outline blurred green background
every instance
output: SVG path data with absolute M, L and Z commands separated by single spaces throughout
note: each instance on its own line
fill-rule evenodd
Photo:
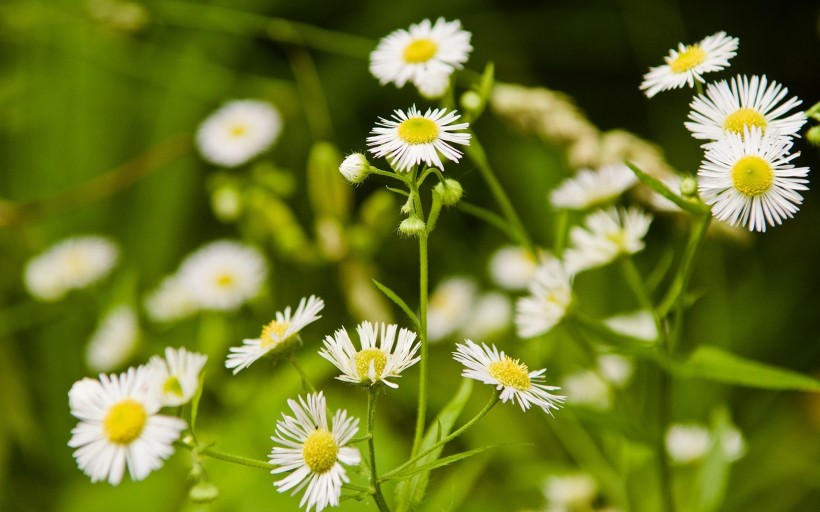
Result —
M 820 100 L 820 15 L 814 2 L 524 1 L 300 1 L 128 2 L 67 0 L 4 0 L 0 5 L 0 220 L 0 511 L 212 510 L 216 511 L 295 510 L 298 500 L 275 492 L 271 474 L 212 461 L 205 464 L 222 497 L 208 506 L 187 502 L 188 455 L 181 451 L 144 482 L 92 485 L 78 469 L 66 444 L 75 421 L 68 412 L 67 392 L 73 382 L 89 374 L 83 363 L 84 346 L 106 304 L 123 297 L 136 304 L 193 249 L 219 237 L 243 238 L 264 245 L 273 266 L 267 296 L 231 319 L 206 315 L 168 328 L 145 323 L 136 365 L 169 345 L 191 345 L 206 332 L 218 338 L 223 355 L 211 354 L 200 428 L 224 450 L 264 459 L 286 398 L 301 392 L 293 369 L 254 367 L 233 379 L 223 367 L 224 348 L 256 334 L 273 312 L 314 292 L 328 303 L 322 320 L 306 329 L 303 356 L 310 375 L 323 380 L 330 404 L 364 417 L 365 396 L 332 380 L 332 367 L 314 354 L 320 339 L 342 325 L 352 328 L 362 316 L 345 296 L 351 284 L 377 276 L 416 306 L 416 242 L 395 235 L 397 216 L 370 222 L 360 211 L 385 184 L 373 179 L 356 188 L 331 180 L 351 195 L 352 206 L 339 215 L 345 223 L 371 226 L 357 257 L 330 254 L 317 243 L 313 225 L 322 215 L 305 177 L 313 145 L 319 137 L 335 145 L 313 150 L 314 165 L 335 169 L 344 153 L 365 150 L 365 138 L 378 117 L 413 104 L 428 106 L 411 88 L 380 87 L 367 70 L 367 55 L 380 37 L 428 17 L 458 19 L 473 36 L 469 68 L 477 71 L 494 61 L 497 81 L 565 91 L 600 129 L 624 128 L 662 146 L 671 165 L 693 173 L 702 154 L 683 126 L 690 96 L 676 90 L 648 100 L 637 90 L 643 74 L 680 41 L 694 41 L 721 30 L 741 40 L 730 73 L 764 74 L 782 83 L 808 107 Z M 703 293 L 688 317 L 685 346 L 708 344 L 807 374 L 820 373 L 820 243 L 818 191 L 810 190 L 797 218 L 743 242 L 711 238 L 697 265 L 692 286 Z M 456 444 L 463 448 L 501 442 L 527 442 L 533 446 L 502 448 L 434 474 L 427 510 L 516 510 L 545 508 L 540 486 L 547 475 L 579 467 L 607 479 L 609 468 L 623 477 L 633 510 L 652 510 L 658 493 L 645 445 L 623 441 L 617 419 L 624 413 L 587 414 L 569 409 L 550 418 L 501 406 Z M 816 396 L 735 388 L 694 380 L 673 383 L 673 420 L 707 422 L 724 404 L 749 443 L 748 455 L 733 466 L 722 510 L 810 511 L 820 509 L 820 401 Z M 488 112 L 475 126 L 502 181 L 538 242 L 549 244 L 552 224 L 545 193 L 569 172 L 560 148 L 516 131 Z M 226 100 L 247 97 L 270 99 L 286 119 L 283 135 L 257 168 L 221 174 L 200 159 L 187 141 L 203 118 Z M 78 233 L 106 233 L 119 243 L 124 256 L 110 283 L 55 304 L 39 305 L 25 294 L 20 276 L 25 261 L 58 239 Z M 447 211 L 431 240 L 431 282 L 455 273 L 473 275 L 488 289 L 487 258 L 504 241 L 503 235 L 458 211 Z M 381 469 L 401 463 L 412 435 L 415 373 L 410 372 L 400 391 L 381 402 L 377 428 Z M 265 175 L 264 205 L 271 217 L 224 223 L 212 214 L 208 193 L 221 178 L 245 184 Z M 536 341 L 516 341 L 511 331 L 497 342 L 557 376 L 578 367 L 583 358 L 560 330 Z M 273 40 L 265 34 L 266 20 L 257 16 L 282 18 L 356 36 L 329 51 Z M 579 295 L 592 312 L 607 314 L 625 306 L 618 275 L 597 271 L 578 280 Z M 432 348 L 433 411 L 437 410 L 457 387 L 459 370 L 446 343 Z M 647 273 L 669 244 L 680 243 L 683 235 L 674 219 L 660 216 L 637 263 Z M 114 195 L 68 199 L 61 194 L 128 162 Z M 494 208 L 491 196 L 468 160 L 446 170 L 461 181 L 471 202 Z M 798 165 L 818 168 L 818 150 L 798 139 Z M 582 457 L 566 440 L 596 445 L 609 463 Z M 476 385 L 467 413 L 479 410 L 490 391 Z M 370 504 L 351 502 L 343 510 L 376 509 Z M 676 480 L 683 490 L 693 476 L 684 472 Z M 332 126 L 321 128 L 323 102 Z M 647 384 L 637 397 L 639 403 L 652 393 Z M 155 160 L 133 160 L 149 150 Z M 275 213 L 290 210 L 292 222 Z

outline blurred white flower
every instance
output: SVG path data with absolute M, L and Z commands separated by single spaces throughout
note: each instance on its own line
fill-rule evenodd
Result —
M 172 322 L 188 318 L 199 310 L 199 304 L 185 285 L 178 275 L 172 275 L 165 278 L 160 284 L 145 300 L 145 309 L 150 319 L 157 322 Z
M 638 311 L 616 315 L 604 320 L 607 326 L 613 330 L 632 337 L 651 342 L 657 340 L 658 334 L 653 316 L 651 312 L 646 310 L 638 310 Z
M 439 283 L 430 295 L 428 307 L 428 336 L 431 341 L 439 341 L 459 330 L 469 318 L 477 299 L 477 287 L 474 281 L 468 278 L 455 276 L 446 278 Z
M 518 336 L 524 338 L 531 338 L 548 332 L 563 318 L 572 300 L 571 285 L 571 278 L 560 261 L 551 258 L 540 265 L 529 288 L 530 295 L 519 299 L 516 304 L 516 313 L 515 320 Z
M 165 360 L 157 356 L 153 356 L 149 362 L 149 366 L 154 372 L 153 378 L 161 391 L 162 406 L 177 407 L 190 401 L 196 392 L 199 384 L 199 376 L 201 371 L 208 359 L 205 355 L 188 351 L 184 348 L 175 349 L 167 346 L 165 352 Z
M 510 325 L 512 318 L 512 303 L 509 297 L 499 292 L 489 292 L 482 295 L 475 303 L 471 314 L 465 322 L 461 329 L 461 333 L 468 338 L 487 338 L 505 331 Z
M 216 165 L 227 167 L 235 167 L 245 163 L 268 149 L 278 137 L 282 128 L 281 116 L 274 106 L 267 102 L 258 100 L 236 100 L 227 103 L 213 113 L 199 126 L 196 136 L 197 145 L 202 156 L 208 161 Z
M 592 504 L 598 493 L 598 486 L 596 481 L 589 475 L 585 473 L 572 473 L 563 475 L 554 475 L 547 478 L 543 490 L 544 494 L 548 501 L 549 511 L 564 510 L 568 511 L 579 510 L 587 510 Z
M 119 367 L 126 363 L 136 348 L 140 335 L 139 327 L 136 315 L 132 308 L 125 306 L 118 306 L 105 315 L 99 323 L 86 348 L 86 365 L 95 372 L 110 371 Z
M 731 461 L 737 460 L 743 457 L 746 453 L 747 448 L 745 439 L 741 431 L 734 427 L 730 427 L 724 430 L 720 438 L 721 446 L 722 449 L 727 458 Z
M 562 382 L 562 388 L 566 394 L 568 404 L 586 406 L 598 409 L 609 409 L 611 405 L 611 391 L 607 382 L 603 380 L 597 372 L 590 370 L 586 370 L 567 375 Z
M 668 455 L 672 461 L 681 464 L 687 464 L 695 462 L 703 458 L 708 452 L 712 442 L 710 432 L 706 427 L 696 424 L 674 424 L 669 427 L 665 435 L 665 444 Z
M 533 280 L 538 264 L 535 258 L 525 249 L 519 246 L 508 245 L 500 248 L 492 254 L 489 264 L 489 272 L 493 281 L 504 289 L 516 291 L 526 289 Z
M 622 387 L 626 385 L 632 376 L 633 370 L 633 365 L 631 360 L 624 356 L 612 353 L 600 354 L 597 359 L 598 371 L 603 378 L 609 383 L 617 387 Z
M 571 246 L 565 251 L 564 258 L 567 268 L 573 274 L 610 263 L 619 256 L 633 254 L 642 250 L 644 246 L 643 238 L 646 234 L 652 220 L 652 216 L 634 207 L 627 209 L 611 207 L 605 210 L 598 210 L 585 217 L 584 227 L 578 226 L 573 227 L 570 232 Z
M 584 169 L 580 170 L 575 176 L 564 181 L 550 193 L 550 201 L 555 208 L 560 208 L 576 210 L 582 210 L 613 201 L 638 182 L 636 175 L 624 164 L 604 166 L 596 170 Z

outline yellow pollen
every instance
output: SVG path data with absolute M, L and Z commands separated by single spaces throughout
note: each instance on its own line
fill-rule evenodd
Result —
M 405 47 L 403 54 L 404 62 L 413 64 L 426 62 L 436 55 L 437 49 L 437 45 L 432 39 L 416 39 Z
M 248 130 L 247 126 L 240 124 L 232 125 L 229 130 L 229 134 L 231 137 L 238 138 L 244 135 Z
M 398 127 L 398 137 L 409 144 L 420 144 L 431 143 L 438 137 L 439 129 L 436 123 L 429 119 L 422 117 L 412 117 L 402 122 Z
M 678 55 L 673 61 L 669 63 L 672 72 L 677 73 L 682 73 L 688 71 L 702 63 L 707 58 L 707 52 L 697 45 L 691 45 L 686 47 L 684 51 L 678 54 Z
M 502 360 L 490 363 L 488 369 L 491 376 L 504 386 L 512 387 L 518 390 L 528 390 L 531 386 L 531 382 L 528 373 L 528 367 L 524 364 L 505 355 Z
M 126 399 L 111 407 L 103 422 L 104 432 L 109 441 L 113 443 L 125 445 L 129 444 L 139 437 L 146 423 L 148 416 L 142 404 L 134 400 Z
M 285 341 L 283 337 L 291 324 L 288 322 L 279 322 L 274 320 L 262 328 L 262 331 L 260 336 L 262 348 L 267 348 L 275 344 Z
M 183 394 L 183 390 L 180 383 L 179 379 L 175 376 L 171 376 L 164 382 L 163 387 L 163 392 L 167 394 L 173 394 L 181 397 Z
M 375 348 L 368 348 L 357 353 L 354 358 L 356 367 L 357 374 L 361 380 L 367 379 L 371 362 L 372 360 L 376 379 L 382 378 L 381 377 L 387 362 L 387 356 L 382 350 Z
M 324 429 L 317 429 L 307 437 L 304 443 L 302 451 L 303 457 L 307 466 L 315 473 L 320 474 L 327 472 L 333 467 L 337 460 L 338 446 L 332 434 Z
M 233 275 L 228 273 L 223 273 L 216 276 L 214 280 L 215 284 L 219 287 L 228 287 L 232 286 L 235 280 Z
M 735 189 L 741 193 L 749 197 L 754 197 L 763 194 L 771 188 L 774 178 L 774 173 L 770 164 L 759 156 L 747 156 L 740 159 L 732 168 L 731 175 Z
M 723 129 L 727 131 L 736 133 L 742 136 L 744 132 L 744 128 L 758 127 L 762 130 L 766 130 L 767 122 L 764 116 L 755 110 L 746 108 L 741 108 L 729 115 L 724 122 Z

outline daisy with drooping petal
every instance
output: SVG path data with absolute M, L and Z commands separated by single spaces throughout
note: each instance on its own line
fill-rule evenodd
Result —
M 552 409 L 558 409 L 564 400 L 565 396 L 555 395 L 549 392 L 559 390 L 559 387 L 545 385 L 543 375 L 547 369 L 530 372 L 527 365 L 511 358 L 494 346 L 490 347 L 483 343 L 480 346 L 471 340 L 465 338 L 465 344 L 456 344 L 456 350 L 453 354 L 455 360 L 463 364 L 466 368 L 462 373 L 463 377 L 475 379 L 487 384 L 494 385 L 500 392 L 500 398 L 502 402 L 517 401 L 522 410 L 528 410 L 532 404 L 539 407 L 545 412 L 552 415 Z
M 722 140 L 707 144 L 705 158 L 698 171 L 699 190 L 703 200 L 712 207 L 712 214 L 718 219 L 733 225 L 747 226 L 750 231 L 765 231 L 767 226 L 780 225 L 785 218 L 791 218 L 798 210 L 803 198 L 798 191 L 808 189 L 806 177 L 809 171 L 808 167 L 795 168 L 790 162 L 801 153 L 788 154 L 793 144 L 791 139 L 782 137 L 771 131 L 764 135 L 758 127 L 745 131 L 743 136 L 730 132 Z
M 226 311 L 235 310 L 258 293 L 267 275 L 267 265 L 261 253 L 255 248 L 230 240 L 223 240 L 210 243 L 189 255 L 181 265 L 178 274 L 183 286 L 202 309 Z
M 101 374 L 99 380 L 86 378 L 74 384 L 69 393 L 70 413 L 81 421 L 73 430 L 68 446 L 76 449 L 73 454 L 79 467 L 93 482 L 106 480 L 114 486 L 120 483 L 126 467 L 133 480 L 142 480 L 152 471 L 158 469 L 173 452 L 173 443 L 186 427 L 186 423 L 178 418 L 156 414 L 161 404 L 156 388 L 150 384 L 153 378 L 151 369 L 142 366 L 118 375 Z
M 667 64 L 651 68 L 640 87 L 649 99 L 661 91 L 678 88 L 682 88 L 685 84 L 693 88 L 695 80 L 704 83 L 703 73 L 721 70 L 729 65 L 729 59 L 735 56 L 740 41 L 736 38 L 730 37 L 724 32 L 719 32 L 691 45 L 679 44 L 678 50 L 671 50 L 669 56 L 664 59 Z
M 86 362 L 89 368 L 96 372 L 109 371 L 119 367 L 125 363 L 134 352 L 140 337 L 140 331 L 136 315 L 133 309 L 127 306 L 118 306 L 103 317 L 91 338 L 86 349 Z
M 519 299 L 516 304 L 516 313 L 515 320 L 518 336 L 525 338 L 531 338 L 545 333 L 552 329 L 564 316 L 572 300 L 571 285 L 571 277 L 561 262 L 553 258 L 544 262 L 537 270 L 534 279 L 529 288 L 530 295 Z
M 345 446 L 357 432 L 359 419 L 348 417 L 346 410 L 337 410 L 328 429 L 326 400 L 321 392 L 307 395 L 306 399 L 299 396 L 299 401 L 287 400 L 295 416 L 283 415 L 282 419 L 277 421 L 276 434 L 270 438 L 280 446 L 274 446 L 268 460 L 277 467 L 270 472 L 276 474 L 293 471 L 290 475 L 273 483 L 281 493 L 294 488 L 293 495 L 305 488 L 299 507 L 305 506 L 308 512 L 314 508 L 318 512 L 329 506 L 338 506 L 342 484 L 350 481 L 342 464 L 359 465 L 361 457 L 357 448 Z
M 36 299 L 49 302 L 60 300 L 71 290 L 87 287 L 103 279 L 113 269 L 119 256 L 119 249 L 110 239 L 101 236 L 92 235 L 69 238 L 58 242 L 44 252 L 29 260 L 24 271 L 24 284 L 31 295 Z
M 624 192 L 636 184 L 638 180 L 635 174 L 624 164 L 604 166 L 596 170 L 582 169 L 573 177 L 566 180 L 550 193 L 550 201 L 553 207 L 576 210 L 582 210 L 614 200 Z
M 397 87 L 402 87 L 408 82 L 414 83 L 425 96 L 435 98 L 441 96 L 449 84 L 449 76 L 456 69 L 460 69 L 467 60 L 472 49 L 470 42 L 471 34 L 461 29 L 461 23 L 457 20 L 449 22 L 440 17 L 433 25 L 428 18 L 418 24 L 411 25 L 409 30 L 399 29 L 384 37 L 370 56 L 370 71 L 382 84 L 395 83 Z
M 191 352 L 183 348 L 176 349 L 166 346 L 164 359 L 154 355 L 149 362 L 149 365 L 154 372 L 154 378 L 161 391 L 162 406 L 177 407 L 183 405 L 191 400 L 196 392 L 199 384 L 199 375 L 207 360 L 207 355 Z
M 611 207 L 605 210 L 599 210 L 587 216 L 584 222 L 585 227 L 575 226 L 570 232 L 571 246 L 565 251 L 564 258 L 568 269 L 573 273 L 608 264 L 619 256 L 637 253 L 644 248 L 643 239 L 647 232 L 652 220 L 652 216 L 634 207 L 627 209 Z
M 337 367 L 342 373 L 337 379 L 351 383 L 372 385 L 381 382 L 395 389 L 399 385 L 387 379 L 400 377 L 402 372 L 420 360 L 416 355 L 420 347 L 420 342 L 416 341 L 416 333 L 403 328 L 397 332 L 398 325 L 374 324 L 364 321 L 357 328 L 361 346 L 361 350 L 356 349 L 347 332 L 344 328 L 337 330 L 333 336 L 325 336 L 324 347 L 318 353 Z
M 414 105 L 407 112 L 396 110 L 391 120 L 381 118 L 367 139 L 368 150 L 378 157 L 385 157 L 398 172 L 405 171 L 423 162 L 428 166 L 444 169 L 441 156 L 457 163 L 463 154 L 449 143 L 468 145 L 471 137 L 469 133 L 457 132 L 468 128 L 469 123 L 450 124 L 461 117 L 454 111 L 447 112 L 445 108 L 430 110 L 423 114 Z
M 774 130 L 781 136 L 799 136 L 798 132 L 806 121 L 805 112 L 796 112 L 786 117 L 786 113 L 802 103 L 797 97 L 792 97 L 778 106 L 779 102 L 787 95 L 788 89 L 775 82 L 768 83 L 766 77 L 752 76 L 750 80 L 747 76 L 732 77 L 730 85 L 724 80 L 708 85 L 704 95 L 697 95 L 690 104 L 691 110 L 688 117 L 693 122 L 684 122 L 686 128 L 690 130 L 694 138 L 701 139 L 719 140 L 728 132 L 743 135 L 745 130 L 756 127 L 763 131 Z
M 290 306 L 285 308 L 284 312 L 276 312 L 275 319 L 263 327 L 259 338 L 243 340 L 243 345 L 238 347 L 232 347 L 225 363 L 226 368 L 233 369 L 233 375 L 248 367 L 257 360 L 269 353 L 286 349 L 297 339 L 297 334 L 307 325 L 322 317 L 318 314 L 324 307 L 324 300 L 312 295 L 308 298 L 302 298 L 292 315 Z
M 196 142 L 200 152 L 205 159 L 214 164 L 227 167 L 235 167 L 243 164 L 268 149 L 280 134 L 282 127 L 281 115 L 269 102 L 257 100 L 238 100 L 229 102 L 208 117 L 200 126 L 196 135 Z

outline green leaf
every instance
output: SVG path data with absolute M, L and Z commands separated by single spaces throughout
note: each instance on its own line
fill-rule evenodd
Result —
M 201 398 L 204 386 L 205 371 L 202 371 L 200 374 L 197 388 L 195 393 L 191 400 L 190 419 L 190 426 L 191 432 L 195 439 L 196 435 L 195 430 L 196 421 L 198 414 L 199 403 Z
M 701 202 L 696 202 L 687 200 L 670 190 L 666 185 L 656 178 L 646 173 L 630 162 L 625 162 L 627 166 L 631 169 L 642 182 L 653 190 L 674 203 L 682 209 L 689 212 L 700 215 L 710 213 L 710 208 Z
M 389 288 L 372 278 L 373 282 L 379 290 L 401 308 L 406 314 L 417 330 L 420 330 L 420 324 L 415 314 L 399 296 Z
M 454 462 L 468 458 L 483 452 L 501 446 L 510 446 L 523 444 L 527 443 L 516 443 L 512 444 L 500 444 L 490 445 L 463 452 L 446 457 L 421 466 L 416 466 L 410 467 L 396 474 L 389 477 L 384 481 L 399 479 L 403 479 L 413 475 L 418 474 L 423 472 L 428 473 L 434 469 L 448 465 Z
M 686 378 L 699 378 L 747 387 L 780 390 L 820 391 L 820 381 L 811 377 L 789 370 L 747 359 L 730 353 L 716 347 L 702 346 L 695 351 L 686 362 L 673 363 L 672 370 L 676 375 Z

